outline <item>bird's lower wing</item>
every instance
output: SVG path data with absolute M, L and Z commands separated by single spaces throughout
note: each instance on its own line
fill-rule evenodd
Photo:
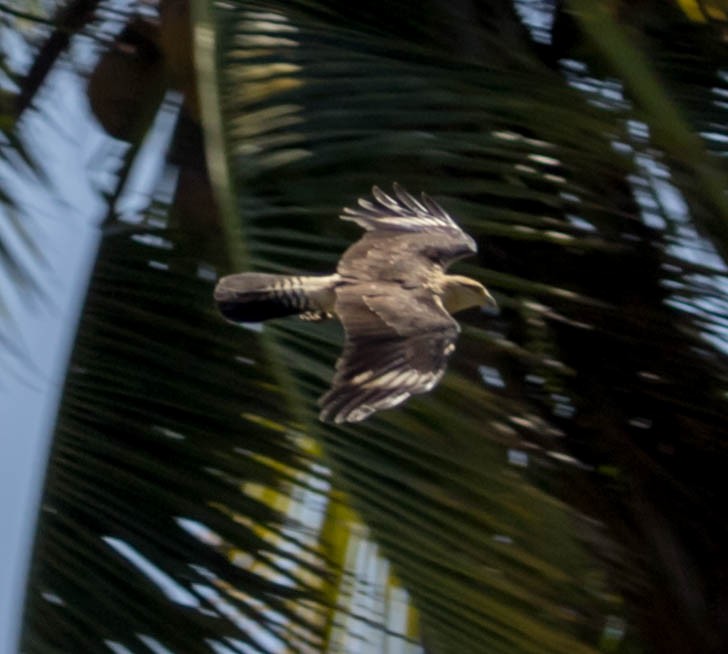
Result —
M 364 283 L 337 289 L 336 311 L 343 324 L 347 335 L 343 353 L 338 362 L 331 390 L 321 398 L 321 420 L 338 422 L 359 422 L 376 411 L 397 406 L 413 395 L 428 392 L 438 383 L 443 374 L 459 332 L 459 326 L 444 309 L 438 298 L 425 291 L 407 290 L 396 284 Z

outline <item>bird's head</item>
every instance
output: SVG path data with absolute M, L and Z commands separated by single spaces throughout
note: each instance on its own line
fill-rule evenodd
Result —
M 453 313 L 470 308 L 478 306 L 484 310 L 490 312 L 497 310 L 497 304 L 494 298 L 484 286 L 475 280 L 464 276 L 456 275 L 447 275 L 444 288 L 443 303 L 448 312 Z

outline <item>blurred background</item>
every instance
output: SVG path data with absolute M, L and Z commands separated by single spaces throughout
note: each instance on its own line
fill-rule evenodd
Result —
M 135 653 L 552 654 L 728 652 L 728 527 L 719 497 L 725 481 L 728 386 L 728 59 L 728 3 L 724 0 L 396 0 L 344 3 L 328 0 L 0 0 L 0 559 L 0 653 Z M 340 325 L 281 320 L 257 329 L 224 323 L 211 302 L 216 278 L 234 271 L 329 272 L 360 229 L 337 219 L 342 207 L 395 180 L 412 192 L 428 191 L 478 241 L 479 255 L 452 267 L 488 285 L 502 309 L 495 318 L 473 311 L 459 315 L 463 331 L 444 381 L 431 393 L 353 427 L 318 422 L 316 399 L 327 388 L 344 338 Z

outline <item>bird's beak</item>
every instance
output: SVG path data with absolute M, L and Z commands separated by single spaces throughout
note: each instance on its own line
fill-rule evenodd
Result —
M 481 312 L 487 315 L 492 316 L 498 315 L 500 311 L 499 310 L 498 305 L 494 297 L 486 289 L 485 303 L 481 307 Z

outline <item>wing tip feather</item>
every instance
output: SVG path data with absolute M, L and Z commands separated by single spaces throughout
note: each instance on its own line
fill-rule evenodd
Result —
M 319 414 L 319 421 L 338 424 L 361 422 L 376 412 L 397 407 L 411 397 L 412 393 L 408 391 L 402 391 L 394 395 L 387 393 L 383 395 L 380 393 L 363 397 L 342 393 L 340 388 L 338 393 L 332 390 L 320 398 L 318 403 L 322 408 Z
M 424 229 L 440 229 L 445 228 L 455 230 L 464 235 L 461 229 L 444 208 L 423 191 L 419 200 L 396 181 L 392 183 L 393 195 L 388 194 L 377 185 L 372 186 L 371 193 L 373 200 L 362 198 L 357 199 L 357 207 L 353 209 L 346 207 L 340 215 L 341 219 L 355 222 L 368 230 L 380 229 L 393 230 L 416 231 Z

